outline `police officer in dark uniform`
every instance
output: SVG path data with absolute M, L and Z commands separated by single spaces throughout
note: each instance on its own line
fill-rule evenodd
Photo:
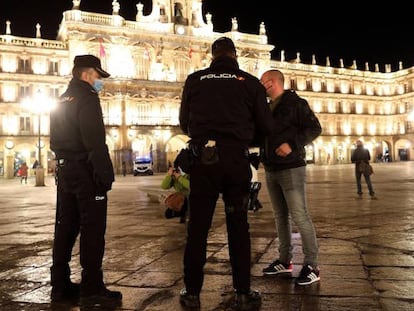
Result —
M 57 164 L 57 204 L 55 230 L 53 249 L 53 263 L 51 268 L 52 302 L 59 302 L 67 300 L 80 298 L 81 305 L 108 305 L 121 302 L 122 294 L 117 291 L 111 291 L 106 288 L 103 281 L 102 262 L 104 254 L 107 211 L 107 191 L 111 190 L 114 179 L 114 171 L 105 140 L 105 130 L 98 92 L 102 89 L 103 85 L 101 78 L 107 78 L 110 74 L 102 69 L 100 60 L 92 55 L 80 55 L 75 57 L 72 73 L 73 77 L 66 91 L 61 97 L 56 109 L 51 112 L 50 123 L 50 142 L 51 148 L 55 153 Z M 71 283 L 69 264 L 73 247 L 80 232 L 80 263 L 82 267 L 81 284 Z
M 269 134 L 272 128 L 272 120 L 266 97 L 265 90 L 257 78 L 239 69 L 235 46 L 232 40 L 226 37 L 221 37 L 212 44 L 213 59 L 209 68 L 192 73 L 188 76 L 184 86 L 179 116 L 180 128 L 191 138 L 190 145 L 195 157 L 190 171 L 189 218 L 186 246 L 184 256 L 184 279 L 185 287 L 180 293 L 180 303 L 187 307 L 200 307 L 199 297 L 204 277 L 203 268 L 206 262 L 206 253 L 207 239 L 217 201 L 221 192 L 224 201 L 229 247 L 229 253 L 232 270 L 236 309 L 246 310 L 261 304 L 261 295 L 256 291 L 250 289 L 251 252 L 247 205 L 252 174 L 248 156 L 248 151 L 256 132 L 263 136 Z

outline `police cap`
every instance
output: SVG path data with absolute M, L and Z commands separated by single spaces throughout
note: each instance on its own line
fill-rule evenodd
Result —
M 110 76 L 110 74 L 104 70 L 102 68 L 100 59 L 92 55 L 79 55 L 74 58 L 74 68 L 92 68 L 96 70 L 101 76 L 101 77 L 106 78 Z

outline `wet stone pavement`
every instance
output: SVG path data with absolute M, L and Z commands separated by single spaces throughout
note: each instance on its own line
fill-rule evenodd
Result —
M 268 195 L 264 182 L 259 197 L 264 207 L 255 213 L 249 212 L 252 242 L 252 287 L 262 292 L 262 310 L 314 310 L 333 311 L 340 310 L 395 311 L 414 310 L 414 162 L 372 164 L 375 172 L 372 178 L 377 200 L 370 199 L 363 182 L 364 196 L 357 199 L 352 165 L 308 166 L 308 197 L 309 209 L 315 225 L 320 246 L 321 281 L 307 286 L 294 286 L 294 279 L 301 267 L 302 257 L 300 236 L 294 232 L 294 270 L 291 277 L 262 277 L 262 268 L 277 257 L 278 241 Z M 118 176 L 109 195 L 109 206 L 104 265 L 105 282 L 110 289 L 121 290 L 124 296 L 123 304 L 115 310 L 164 311 L 185 310 L 179 305 L 178 294 L 183 285 L 182 270 L 182 258 L 185 241 L 185 224 L 180 224 L 178 218 L 164 219 L 164 209 L 156 199 L 163 174 L 151 176 Z M 46 187 L 35 187 L 32 176 L 25 185 L 18 179 L 0 181 L 0 310 L 8 311 L 27 310 L 81 310 L 77 305 L 51 306 L 49 272 L 55 213 L 55 188 L 52 177 L 46 177 Z M 201 309 L 210 311 L 231 310 L 232 288 L 223 205 L 219 200 L 208 242 L 208 259 L 205 269 L 206 274 L 201 299 Z M 78 282 L 80 278 L 78 247 L 76 243 L 72 263 L 72 280 Z M 263 181 L 263 171 L 259 171 L 259 180 Z

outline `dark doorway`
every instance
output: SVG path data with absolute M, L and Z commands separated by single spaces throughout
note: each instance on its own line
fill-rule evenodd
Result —
M 398 149 L 398 154 L 401 162 L 402 161 L 408 161 L 408 149 Z

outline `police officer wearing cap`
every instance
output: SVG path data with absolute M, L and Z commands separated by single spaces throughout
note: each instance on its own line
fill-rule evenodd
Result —
M 203 269 L 206 262 L 207 239 L 217 201 L 221 193 L 224 200 L 229 249 L 236 308 L 244 310 L 260 305 L 262 296 L 250 288 L 251 252 L 247 205 L 252 174 L 248 157 L 248 150 L 256 133 L 262 136 L 269 134 L 272 128 L 272 120 L 270 110 L 267 103 L 265 90 L 257 78 L 239 68 L 235 46 L 232 40 L 226 37 L 221 37 L 212 44 L 212 62 L 208 68 L 190 74 L 185 81 L 179 115 L 180 127 L 191 139 L 190 145 L 195 157 L 190 171 L 189 218 L 186 246 L 184 256 L 184 278 L 185 288 L 180 291 L 180 303 L 187 307 L 200 307 L 199 295 L 202 288 L 204 276 Z
M 108 305 L 121 302 L 122 294 L 117 291 L 112 291 L 106 288 L 103 281 L 102 261 L 104 255 L 107 212 L 107 191 L 111 190 L 114 179 L 114 172 L 108 149 L 105 140 L 105 130 L 102 111 L 98 94 L 103 86 L 102 78 L 106 78 L 111 75 L 103 70 L 99 58 L 92 55 L 80 55 L 75 57 L 72 73 L 73 77 L 67 89 L 61 97 L 56 109 L 50 113 L 50 145 L 55 154 L 57 163 L 57 204 L 53 251 L 53 263 L 51 268 L 52 302 L 59 302 L 80 299 L 81 305 Z M 79 233 L 80 235 L 80 263 L 82 267 L 81 284 L 71 283 L 70 275 L 71 273 L 69 264 L 73 247 Z

